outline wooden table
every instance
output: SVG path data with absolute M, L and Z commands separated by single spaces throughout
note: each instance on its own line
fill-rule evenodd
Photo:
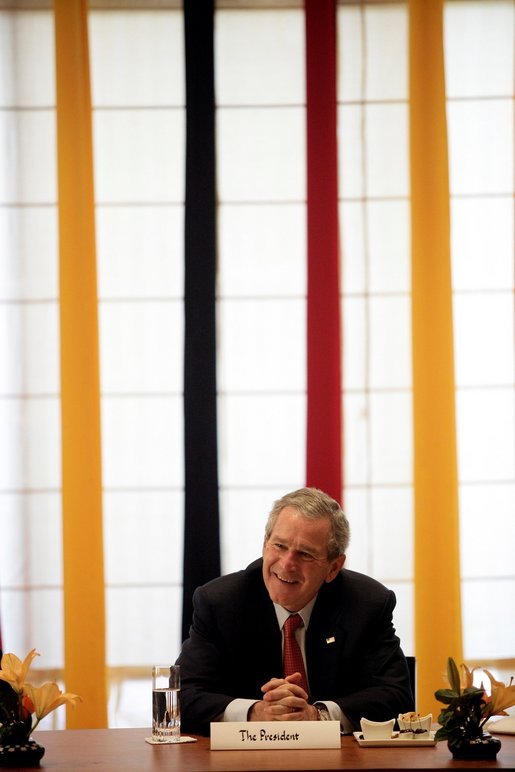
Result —
M 67 771 L 85 769 L 112 770 L 138 770 L 142 772 L 158 770 L 176 770 L 180 772 L 282 772 L 301 772 L 307 770 L 322 772 L 329 770 L 410 770 L 465 769 L 471 771 L 478 769 L 515 769 L 515 736 L 501 735 L 502 747 L 495 762 L 454 762 L 445 742 L 432 747 L 406 748 L 361 748 L 352 736 L 342 737 L 340 750 L 289 750 L 211 751 L 209 738 L 199 737 L 195 743 L 157 746 L 146 743 L 143 739 L 150 734 L 150 729 L 136 729 L 63 730 L 36 732 L 33 738 L 45 747 L 45 754 L 41 762 L 41 769 Z

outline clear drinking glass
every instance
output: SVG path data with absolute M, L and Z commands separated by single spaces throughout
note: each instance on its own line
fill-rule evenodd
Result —
M 152 736 L 154 740 L 161 742 L 178 742 L 180 738 L 180 667 L 175 665 L 170 666 L 153 666 L 152 671 Z

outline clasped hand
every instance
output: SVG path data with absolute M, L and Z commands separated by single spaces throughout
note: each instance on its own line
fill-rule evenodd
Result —
M 284 721 L 317 720 L 318 712 L 314 706 L 308 703 L 308 695 L 299 684 L 301 677 L 300 673 L 295 673 L 284 678 L 273 678 L 261 687 L 264 696 L 262 700 L 255 703 L 250 710 L 248 716 L 248 721 Z

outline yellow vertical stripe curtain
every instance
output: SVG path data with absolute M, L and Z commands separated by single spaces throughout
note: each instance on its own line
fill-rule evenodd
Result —
M 443 0 L 409 0 L 410 24 L 410 90 L 412 233 L 412 292 L 415 483 L 415 594 L 419 711 L 438 710 L 433 697 L 449 654 L 461 659 L 461 622 L 457 478 L 455 426 L 449 223 L 449 199 L 443 58 Z M 106 725 L 105 632 L 102 520 L 99 372 L 93 169 L 86 0 L 55 0 L 60 266 L 64 590 L 65 602 L 65 687 L 84 697 L 79 710 L 68 713 L 68 727 L 101 727 Z
M 67 710 L 67 727 L 107 727 L 107 709 L 105 671 L 105 635 L 102 508 L 99 362 L 91 110 L 87 24 L 87 0 L 55 0 L 56 81 L 57 97 L 61 369 L 62 461 L 63 563 L 64 581 L 65 688 L 80 695 L 84 701 L 78 710 Z
M 441 685 L 447 657 L 452 656 L 462 662 L 457 466 L 454 373 L 448 163 L 443 40 L 443 0 L 410 0 L 409 6 L 411 218 L 412 236 L 412 344 L 414 425 L 415 597 L 415 646 L 418 669 L 418 709 L 438 715 L 439 709 L 433 695 Z

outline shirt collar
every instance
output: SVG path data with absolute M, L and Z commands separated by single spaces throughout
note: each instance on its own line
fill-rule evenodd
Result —
M 317 596 L 316 594 L 313 599 L 304 607 L 297 612 L 301 617 L 303 621 L 305 629 L 308 627 L 311 615 Z M 280 605 L 274 602 L 274 607 L 279 625 L 281 630 L 286 620 L 292 613 Z

